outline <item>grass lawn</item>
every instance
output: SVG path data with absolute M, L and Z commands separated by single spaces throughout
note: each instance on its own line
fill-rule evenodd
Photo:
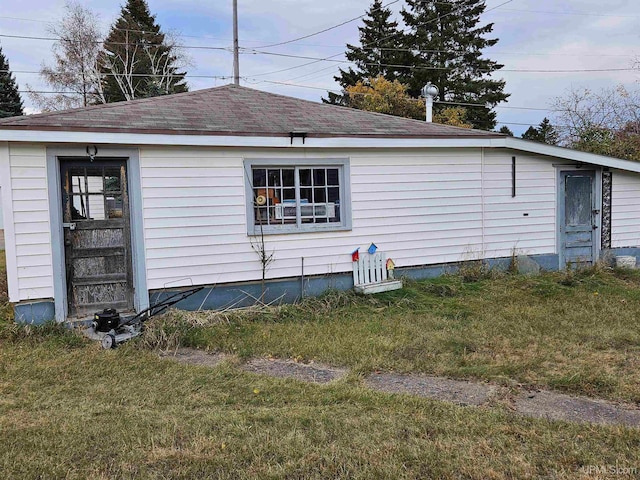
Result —
M 287 306 L 267 311 L 220 315 L 215 313 L 187 314 L 178 312 L 155 323 L 167 332 L 177 330 L 182 342 L 188 345 L 247 356 L 269 356 L 323 361 L 340 366 L 349 366 L 363 373 L 378 370 L 393 370 L 401 372 L 423 372 L 459 378 L 473 377 L 508 384 L 519 383 L 616 400 L 640 402 L 640 276 L 638 272 L 610 271 L 598 268 L 575 274 L 551 273 L 535 277 L 508 275 L 465 282 L 460 276 L 450 276 L 423 282 L 412 282 L 403 290 L 364 298 L 342 293 L 308 301 L 300 306 Z
M 320 386 L 244 373 L 230 361 L 214 369 L 171 362 L 142 347 L 144 342 L 133 342 L 109 352 L 59 327 L 17 328 L 4 319 L 0 331 L 0 468 L 4 478 L 218 478 L 222 479 L 433 478 L 505 479 L 512 478 L 589 478 L 584 469 L 594 466 L 640 467 L 640 431 L 618 427 L 601 427 L 520 418 L 502 409 L 466 408 L 410 396 L 381 394 L 364 388 L 355 373 L 333 384 Z M 186 329 L 187 319 L 164 318 L 165 330 L 177 325 L 187 341 L 244 353 L 291 353 L 370 368 L 386 359 L 396 368 L 409 368 L 413 362 L 425 371 L 428 361 L 410 359 L 408 348 L 403 355 L 392 354 L 397 337 L 389 332 L 391 324 L 398 323 L 407 347 L 416 348 L 426 336 L 410 336 L 409 320 L 399 322 L 405 316 L 449 319 L 452 333 L 460 331 L 460 321 L 474 328 L 474 309 L 503 287 L 526 299 L 521 282 L 543 285 L 556 297 L 565 289 L 550 277 L 545 280 L 505 279 L 463 285 L 451 279 L 413 285 L 405 294 L 360 300 L 344 295 L 301 307 L 289 307 L 252 319 L 232 319 L 230 324 Z M 599 277 L 565 288 L 591 292 L 586 303 L 597 309 L 592 289 L 585 282 L 597 282 L 599 296 L 607 297 L 624 284 L 630 293 L 633 280 Z M 479 341 L 473 352 L 450 345 L 450 357 L 474 355 L 481 350 Z M 364 353 L 385 342 L 389 343 L 384 352 L 364 363 Z M 314 336 L 293 347 L 303 336 L 296 332 L 297 328 L 315 336 L 318 350 L 310 350 Z M 352 339 L 335 338 L 335 347 L 326 349 L 333 335 L 350 331 Z M 343 301 L 335 315 L 320 306 Z M 343 360 L 349 351 L 358 353 L 360 359 Z M 461 305 L 468 305 L 469 313 L 456 317 Z M 160 337 L 158 324 L 146 342 Z M 550 296 L 534 291 L 538 303 Z M 515 337 L 513 333 L 496 331 L 497 336 Z M 326 324 L 327 334 L 317 333 Z M 302 310 L 309 316 L 299 321 Z

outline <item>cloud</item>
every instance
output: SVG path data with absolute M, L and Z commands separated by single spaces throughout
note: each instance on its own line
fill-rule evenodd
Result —
M 553 99 L 573 87 L 589 87 L 595 89 L 623 84 L 633 88 L 638 79 L 638 72 L 547 73 L 509 72 L 505 70 L 550 70 L 628 68 L 640 52 L 635 46 L 638 42 L 637 24 L 640 17 L 640 2 L 633 0 L 611 0 L 603 12 L 600 0 L 572 0 L 561 3 L 553 0 L 520 0 L 487 13 L 482 20 L 494 23 L 493 37 L 501 39 L 497 45 L 487 51 L 488 57 L 506 65 L 504 70 L 493 76 L 507 80 L 506 90 L 511 94 L 509 105 L 546 108 Z M 319 62 L 304 66 L 309 60 L 250 53 L 258 46 L 285 41 L 320 30 L 365 13 L 371 4 L 370 0 L 345 1 L 331 0 L 239 0 L 240 44 L 247 49 L 241 57 L 241 75 L 248 77 L 244 83 L 255 88 L 318 101 L 326 93 L 316 88 L 340 89 L 333 79 L 343 63 Z M 203 2 L 199 0 L 149 0 L 150 9 L 163 29 L 182 32 L 184 44 L 190 46 L 231 46 L 231 2 Z M 15 8 L 8 8 L 9 0 L 0 0 L 6 8 L 0 8 L 0 15 L 31 19 L 30 21 L 0 18 L 0 33 L 7 35 L 47 36 L 47 23 L 63 16 L 64 0 L 34 0 L 17 4 Z M 343 53 L 345 43 L 357 43 L 359 20 L 302 41 L 266 49 L 271 52 L 321 58 Z M 14 71 L 35 71 L 50 58 L 51 42 L 0 37 L 0 41 Z M 194 66 L 188 70 L 191 75 L 232 75 L 232 56 L 230 52 L 198 49 L 189 49 Z M 105 33 L 120 12 L 120 3 L 112 0 L 87 0 L 82 4 L 99 13 Z M 498 109 L 499 121 L 536 124 L 550 111 Z M 48 89 L 35 74 L 15 73 L 22 89 L 28 83 L 38 89 Z M 191 77 L 187 79 L 192 90 L 227 83 L 221 80 Z M 403 5 L 402 1 L 391 6 L 397 16 Z M 499 5 L 501 0 L 487 0 L 487 8 Z M 527 126 L 510 125 L 517 133 Z M 29 109 L 33 108 L 25 94 L 24 99 Z M 304 86 L 286 86 L 278 83 L 300 84 Z M 284 69 L 292 69 L 279 73 L 263 74 Z

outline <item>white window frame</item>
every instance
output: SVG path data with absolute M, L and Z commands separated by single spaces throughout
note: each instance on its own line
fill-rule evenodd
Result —
M 347 231 L 352 229 L 350 178 L 350 162 L 348 158 L 289 159 L 244 159 L 246 217 L 247 221 L 247 234 L 251 236 L 263 234 L 267 235 L 332 231 Z M 300 217 L 300 204 L 296 203 L 297 215 L 296 224 L 273 225 L 260 225 L 255 222 L 253 179 L 253 168 L 291 169 L 296 167 L 305 168 L 334 168 L 338 167 L 339 173 L 340 203 L 340 222 L 318 223 L 302 223 Z M 296 176 L 296 196 L 300 187 Z

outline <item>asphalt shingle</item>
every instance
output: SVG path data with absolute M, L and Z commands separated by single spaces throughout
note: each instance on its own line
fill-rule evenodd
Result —
M 22 129 L 37 130 L 116 132 L 204 135 L 287 136 L 292 132 L 303 132 L 312 137 L 386 137 L 431 138 L 493 136 L 498 137 L 504 136 L 494 132 L 465 129 L 313 102 L 234 85 L 218 87 L 185 93 L 42 114 L 8 118 L 0 120 L 0 130 Z

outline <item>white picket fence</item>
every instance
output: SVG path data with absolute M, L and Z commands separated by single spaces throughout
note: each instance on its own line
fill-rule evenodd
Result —
M 402 288 L 402 282 L 394 280 L 387 270 L 387 256 L 383 253 L 376 253 L 372 255 L 366 254 L 362 254 L 358 261 L 353 261 L 353 274 L 354 288 L 360 293 L 377 293 Z

